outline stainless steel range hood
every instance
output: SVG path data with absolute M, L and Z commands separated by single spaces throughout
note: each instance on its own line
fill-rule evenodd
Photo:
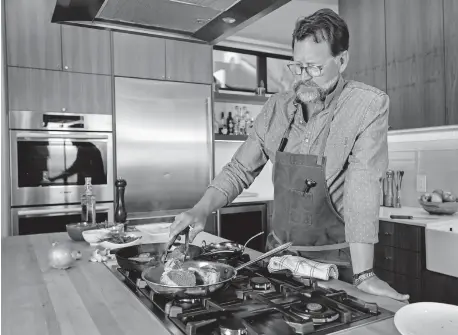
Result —
M 214 44 L 224 39 L 292 0 L 57 0 L 52 22 L 85 25 L 94 27 L 98 26 L 112 28 L 116 30 L 132 30 L 144 33 L 170 34 L 208 43 Z

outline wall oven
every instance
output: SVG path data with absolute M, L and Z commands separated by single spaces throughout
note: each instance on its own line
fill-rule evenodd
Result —
M 23 235 L 57 232 L 66 232 L 66 224 L 81 222 L 81 205 L 63 205 L 61 206 L 51 206 L 35 207 L 15 208 L 11 209 L 11 227 L 12 235 Z M 105 222 L 103 221 L 113 222 L 114 211 L 113 208 L 113 203 L 96 204 L 96 221 L 99 222 Z
M 10 130 L 11 196 L 11 207 L 78 204 L 86 176 L 92 178 L 93 190 L 96 196 L 97 202 L 106 202 L 113 201 L 113 160 L 112 115 L 90 114 L 46 113 L 27 111 L 10 111 Z

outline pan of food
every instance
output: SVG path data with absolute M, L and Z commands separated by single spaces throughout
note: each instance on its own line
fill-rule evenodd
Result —
M 141 272 L 146 268 L 159 265 L 161 262 L 161 257 L 166 250 L 167 243 L 152 243 L 150 244 L 142 244 L 118 249 L 114 252 L 118 265 L 123 269 L 129 271 L 133 270 Z M 179 243 L 174 243 L 170 248 L 171 252 L 167 255 L 168 259 L 174 259 L 179 258 L 183 255 L 184 245 Z M 200 255 L 204 251 L 200 247 L 193 245 L 189 245 L 187 256 L 187 259 L 193 259 Z
M 291 242 L 282 245 L 254 259 L 235 268 L 229 265 L 221 263 L 208 261 L 190 260 L 183 262 L 176 258 L 169 259 L 165 264 L 159 262 L 155 265 L 149 266 L 143 270 L 141 277 L 155 293 L 167 296 L 173 298 L 186 298 L 205 297 L 219 290 L 225 289 L 237 275 L 237 272 L 246 267 L 289 248 L 292 244 Z

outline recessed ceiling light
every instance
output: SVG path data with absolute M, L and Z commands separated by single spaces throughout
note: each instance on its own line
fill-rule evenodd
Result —
M 221 19 L 226 23 L 231 24 L 235 22 L 236 20 L 234 18 L 230 17 L 225 17 Z

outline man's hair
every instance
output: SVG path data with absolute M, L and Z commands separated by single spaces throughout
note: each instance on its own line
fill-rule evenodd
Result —
M 293 50 L 296 41 L 301 41 L 310 36 L 313 36 L 315 42 L 318 43 L 324 40 L 328 42 L 332 55 L 336 56 L 342 52 L 348 50 L 349 46 L 349 33 L 347 25 L 344 20 L 331 9 L 325 8 L 318 11 L 309 16 L 298 19 L 292 36 L 292 46 Z

